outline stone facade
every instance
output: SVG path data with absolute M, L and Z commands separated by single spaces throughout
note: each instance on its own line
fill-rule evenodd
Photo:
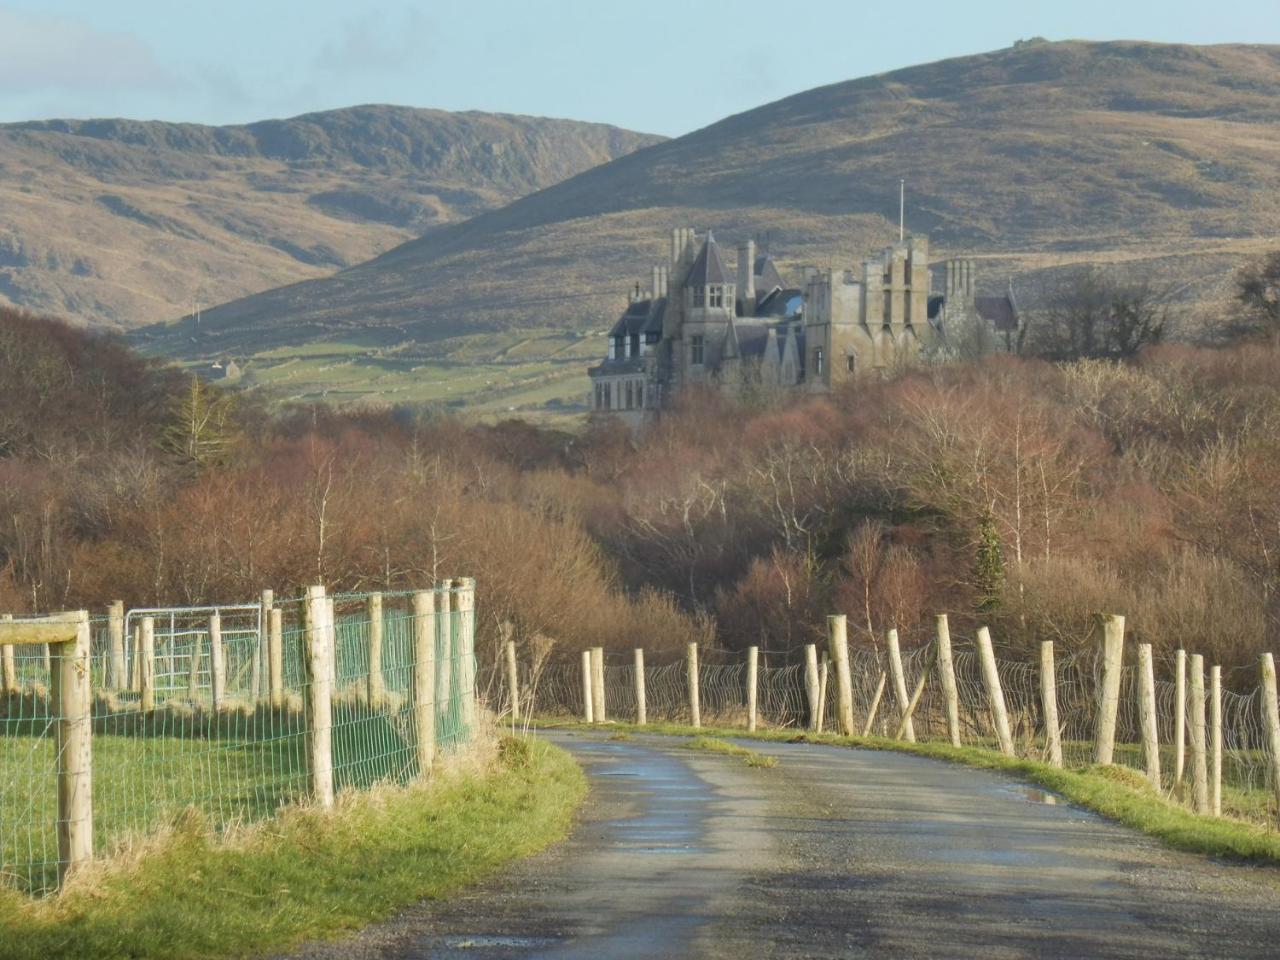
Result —
M 864 260 L 856 270 L 806 269 L 800 285 L 786 285 L 771 255 L 757 253 L 753 240 L 738 244 L 733 272 L 727 268 L 721 247 L 710 232 L 700 239 L 691 228 L 677 228 L 672 232 L 670 261 L 652 267 L 648 291 L 636 284 L 625 311 L 610 332 L 608 358 L 591 369 L 591 410 L 615 414 L 636 427 L 655 414 L 685 385 L 704 384 L 727 390 L 778 389 L 826 391 L 874 370 L 882 374 L 919 358 L 922 352 L 945 341 L 947 328 L 965 323 L 990 324 L 1017 322 L 1010 298 L 975 298 L 972 260 L 947 261 L 943 294 L 934 295 L 927 238 L 912 238 L 887 248 L 880 257 Z

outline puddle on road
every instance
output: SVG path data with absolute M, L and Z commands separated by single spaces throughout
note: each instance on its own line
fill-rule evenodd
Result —
M 1019 786 L 1012 788 L 1012 792 L 1029 802 L 1046 805 L 1065 805 L 1067 800 L 1059 795 L 1037 788 L 1029 786 Z
M 684 845 L 656 845 L 626 846 L 619 847 L 623 852 L 634 854 L 662 855 L 679 854 L 705 854 L 709 851 L 704 847 Z
M 555 938 L 500 935 L 457 935 L 440 938 L 438 942 L 440 946 L 453 950 L 509 948 L 510 949 L 522 949 L 548 946 L 556 942 Z

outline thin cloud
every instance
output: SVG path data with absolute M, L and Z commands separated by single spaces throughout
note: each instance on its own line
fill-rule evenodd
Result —
M 96 30 L 73 18 L 0 9 L 0 91 L 11 96 L 60 91 L 156 90 L 174 86 L 178 79 L 158 62 L 151 48 L 137 36 L 127 33 Z
M 361 18 L 345 21 L 339 37 L 324 44 L 314 63 L 315 67 L 331 73 L 354 75 L 384 74 L 396 71 L 429 56 L 432 32 L 430 21 L 417 10 L 406 10 L 398 17 L 390 17 L 382 12 L 373 12 Z

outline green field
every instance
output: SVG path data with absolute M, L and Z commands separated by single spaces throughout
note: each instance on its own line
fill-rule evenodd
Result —
M 586 370 L 608 350 L 604 336 L 545 329 L 479 333 L 422 343 L 381 328 L 343 338 L 270 349 L 236 358 L 243 371 L 239 386 L 272 402 L 324 402 L 341 407 L 402 405 L 464 411 L 492 419 L 514 414 L 533 419 L 561 419 L 585 413 L 589 385 Z M 192 369 L 202 368 L 204 363 L 188 365 Z
M 491 872 L 507 861 L 536 851 L 565 835 L 585 790 L 585 778 L 567 754 L 543 743 L 505 738 L 493 760 L 456 770 L 425 784 L 347 793 L 331 812 L 295 807 L 228 843 L 190 817 L 161 842 L 97 868 L 59 897 L 37 900 L 0 888 L 0 956 L 8 960 L 49 960 L 54 957 L 214 957 L 270 954 L 304 939 L 333 936 L 376 920 L 415 900 L 443 896 Z
M 93 739 L 93 801 L 95 850 L 102 855 L 169 824 L 188 811 L 196 811 L 204 821 L 217 828 L 263 820 L 288 803 L 305 799 L 308 793 L 304 735 L 299 714 L 262 712 L 224 716 L 215 725 L 171 711 L 159 711 L 143 723 L 113 728 L 111 719 L 99 720 Z M 53 737 L 38 730 L 13 730 L 0 737 L 0 870 L 6 885 L 33 892 L 51 889 L 56 882 L 57 866 L 55 751 Z M 333 739 L 336 787 L 367 787 L 376 782 L 407 783 L 416 773 L 413 750 L 386 716 L 341 703 L 335 707 Z

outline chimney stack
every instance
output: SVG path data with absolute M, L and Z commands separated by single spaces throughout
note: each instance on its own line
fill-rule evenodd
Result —
M 755 244 L 753 238 L 739 244 L 737 254 L 737 293 L 743 303 L 743 315 L 748 318 L 754 315 L 756 296 L 754 281 Z
M 656 300 L 661 294 L 661 284 L 662 266 L 653 264 L 651 274 L 651 281 L 650 296 L 651 300 Z

